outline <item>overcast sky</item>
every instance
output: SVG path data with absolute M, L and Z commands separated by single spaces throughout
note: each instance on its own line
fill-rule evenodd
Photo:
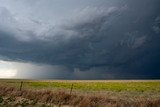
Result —
M 20 78 L 43 79 L 154 79 L 160 79 L 160 0 L 0 0 L 0 78 Z

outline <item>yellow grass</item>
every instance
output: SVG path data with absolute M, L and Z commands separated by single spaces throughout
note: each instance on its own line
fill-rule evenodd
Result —
M 78 81 L 78 80 L 45 80 L 1 80 L 0 83 L 0 96 L 4 97 L 8 97 L 12 96 L 16 98 L 24 98 L 30 100 L 27 102 L 32 102 L 36 99 L 37 103 L 36 101 L 37 106 L 44 104 L 46 105 L 44 106 L 62 106 L 66 105 L 70 107 L 74 106 L 77 107 L 132 107 L 130 106 L 137 107 L 159 107 L 160 103 L 160 81 L 158 80 L 111 80 L 107 81 L 95 80 L 91 81 L 83 80 Z M 23 81 L 22 89 L 20 92 L 20 85 L 21 81 Z M 71 93 L 71 87 L 73 83 L 73 89 Z

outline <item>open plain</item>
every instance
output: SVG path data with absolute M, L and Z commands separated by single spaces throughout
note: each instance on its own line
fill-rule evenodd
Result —
M 15 107 L 70 107 L 160 107 L 160 81 L 158 80 L 0 80 L 0 106 L 10 107 L 14 106 Z

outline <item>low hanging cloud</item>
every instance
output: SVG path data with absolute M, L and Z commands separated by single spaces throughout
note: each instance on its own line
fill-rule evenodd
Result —
M 98 7 L 100 6 L 89 6 L 77 10 L 69 17 L 65 19 L 60 20 L 56 23 L 48 23 L 47 24 L 45 20 L 41 20 L 36 18 L 32 19 L 20 16 L 21 15 L 14 15 L 12 11 L 6 7 L 0 7 L 0 57 L 2 60 L 6 60 L 36 63 L 63 66 L 71 70 L 76 78 L 80 78 L 93 73 L 93 79 L 99 73 L 98 79 L 125 77 L 125 75 L 130 75 L 130 77 L 135 77 L 139 74 L 141 78 L 143 73 L 145 77 L 154 77 L 155 75 L 160 78 L 159 72 L 160 68 L 158 67 L 160 63 L 159 60 L 160 49 L 159 44 L 160 37 L 155 35 L 159 35 L 158 30 L 158 24 L 159 8 L 157 4 L 158 0 L 151 1 L 147 0 L 148 1 L 143 0 L 146 4 L 150 4 L 146 10 L 143 6 L 136 5 L 138 2 L 129 1 L 118 5 L 106 6 Z M 154 14 L 153 18 L 150 16 Z M 135 76 L 131 75 L 135 73 Z

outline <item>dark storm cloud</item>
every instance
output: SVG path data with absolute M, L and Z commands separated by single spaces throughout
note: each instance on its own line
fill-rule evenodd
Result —
M 96 79 L 119 78 L 160 78 L 159 68 L 160 62 L 160 48 L 159 41 L 160 43 L 159 28 L 159 19 L 160 15 L 159 0 L 149 0 L 133 1 L 121 0 L 118 5 L 114 0 L 116 5 L 112 5 L 108 7 L 104 6 L 101 7 L 89 6 L 76 11 L 78 13 L 57 25 L 50 27 L 46 26 L 43 22 L 34 20 L 27 21 L 29 25 L 24 26 L 19 22 L 7 8 L 0 8 L 0 57 L 4 60 L 14 60 L 27 62 L 42 63 L 53 65 L 59 65 L 64 66 L 74 71 L 75 78 L 92 79 L 96 78 Z M 89 78 L 84 75 L 90 75 L 93 75 Z

